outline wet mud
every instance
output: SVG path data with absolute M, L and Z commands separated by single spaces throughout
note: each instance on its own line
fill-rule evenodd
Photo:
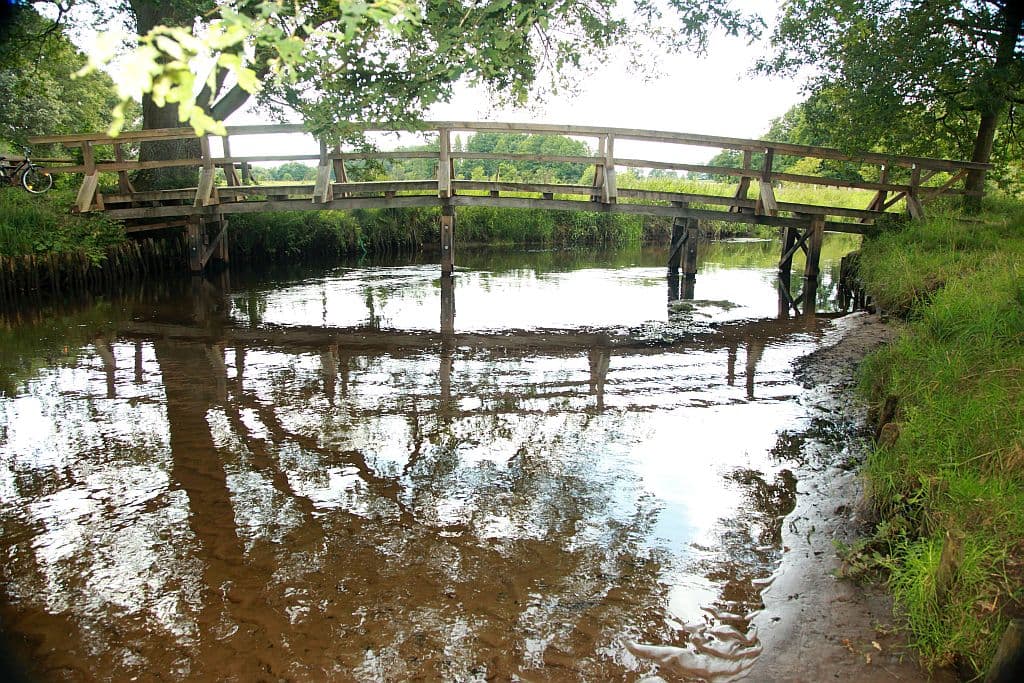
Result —
M 868 528 L 870 513 L 863 498 L 863 483 L 857 472 L 868 446 L 866 407 L 854 391 L 856 367 L 863 357 L 896 334 L 894 324 L 886 324 L 876 315 L 858 313 L 837 320 L 820 349 L 797 361 L 797 376 L 809 391 L 803 399 L 817 416 L 816 426 L 790 439 L 790 447 L 812 455 L 798 471 L 800 482 L 795 508 L 785 520 L 782 535 L 784 554 L 770 586 L 763 592 L 764 608 L 755 618 L 764 652 L 741 678 L 747 681 L 815 681 L 836 680 L 866 683 L 893 681 L 934 681 L 951 683 L 957 679 L 951 670 L 924 671 L 895 625 L 891 600 L 881 587 L 836 577 L 842 568 L 834 543 L 852 543 Z

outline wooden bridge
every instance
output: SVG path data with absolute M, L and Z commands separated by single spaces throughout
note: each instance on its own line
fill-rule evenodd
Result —
M 685 133 L 583 126 L 489 122 L 425 122 L 412 128 L 361 124 L 350 129 L 365 132 L 408 132 L 436 134 L 438 151 L 391 151 L 351 152 L 321 140 L 317 154 L 232 155 L 230 139 L 251 135 L 291 135 L 308 132 L 302 124 L 231 126 L 220 140 L 220 154 L 213 154 L 213 136 L 198 137 L 197 154 L 157 161 L 139 161 L 134 151 L 142 144 L 197 139 L 191 129 L 181 128 L 126 132 L 113 139 L 102 133 L 33 137 L 30 142 L 80 150 L 78 164 L 48 168 L 51 172 L 84 174 L 75 206 L 79 212 L 102 211 L 111 218 L 123 220 L 131 233 L 179 227 L 187 232 L 190 269 L 200 272 L 213 257 L 228 261 L 227 220 L 231 214 L 276 211 L 307 211 L 415 207 L 440 207 L 441 273 L 453 272 L 457 207 L 482 206 L 657 215 L 674 219 L 668 264 L 671 275 L 682 271 L 691 286 L 697 270 L 698 221 L 725 221 L 779 227 L 783 238 L 778 271 L 787 293 L 793 257 L 800 249 L 806 254 L 803 293 L 790 299 L 797 311 L 802 301 L 814 302 L 822 238 L 825 231 L 860 233 L 886 214 L 907 214 L 913 218 L 923 217 L 925 203 L 940 196 L 970 194 L 964 185 L 969 170 L 987 170 L 987 164 L 876 153 L 851 154 L 828 148 Z M 453 171 L 457 160 L 582 164 L 593 169 L 592 184 L 554 184 L 458 179 Z M 453 134 L 493 132 L 567 136 L 588 141 L 592 154 L 573 156 L 472 152 L 452 148 Z M 618 186 L 617 168 L 678 170 L 699 176 L 735 178 L 736 190 L 727 196 L 698 192 L 675 192 Z M 657 143 L 670 148 L 689 147 L 735 151 L 743 156 L 740 168 L 618 156 L 615 148 L 621 143 Z M 435 170 L 431 177 L 408 180 L 350 181 L 350 162 L 428 158 Z M 780 201 L 775 190 L 785 184 L 838 187 L 850 191 L 867 190 L 872 198 L 864 208 Z M 255 162 L 316 161 L 316 182 L 262 185 L 252 183 L 250 169 Z M 877 180 L 843 180 L 825 176 L 775 171 L 775 161 L 783 157 L 853 164 Z M 140 170 L 185 167 L 198 169 L 195 186 L 159 191 L 135 191 L 130 174 Z M 116 174 L 117 192 L 99 192 L 101 174 Z M 215 183 L 220 168 L 225 185 Z

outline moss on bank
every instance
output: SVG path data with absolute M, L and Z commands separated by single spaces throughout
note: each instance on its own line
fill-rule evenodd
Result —
M 862 371 L 863 385 L 882 416 L 881 437 L 865 468 L 870 501 L 880 518 L 873 540 L 898 608 L 924 661 L 930 665 L 955 665 L 966 674 L 986 671 L 1008 619 L 1024 613 L 1024 276 L 1024 205 L 1020 201 L 991 201 L 980 221 L 965 221 L 951 213 L 867 240 L 861 252 L 861 276 L 883 309 L 900 313 L 908 321 L 899 339 L 866 361 Z

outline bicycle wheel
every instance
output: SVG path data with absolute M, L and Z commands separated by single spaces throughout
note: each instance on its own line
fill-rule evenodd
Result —
M 23 172 L 21 179 L 23 186 L 28 192 L 38 194 L 44 193 L 52 187 L 53 179 L 49 173 L 45 173 L 35 166 L 31 166 Z

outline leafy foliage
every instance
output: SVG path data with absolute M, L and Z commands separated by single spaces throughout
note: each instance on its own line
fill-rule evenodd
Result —
M 77 79 L 71 77 L 86 63 L 86 57 L 78 51 L 53 22 L 42 17 L 32 8 L 18 5 L 13 8 L 6 30 L 11 39 L 0 41 L 0 112 L 0 140 L 16 148 L 23 146 L 29 136 L 36 134 L 63 134 L 107 128 L 111 120 L 111 113 L 118 101 L 111 79 L 104 72 Z M 138 115 L 138 105 L 127 105 L 124 114 L 133 124 Z
M 1006 0 L 988 0 L 921 2 L 917 0 L 842 0 L 836 3 L 819 0 L 794 0 L 784 5 L 783 15 L 771 38 L 777 53 L 758 66 L 763 72 L 793 74 L 808 66 L 814 69 L 806 84 L 811 96 L 799 109 L 801 136 L 848 149 L 881 149 L 896 153 L 988 160 L 983 144 L 992 145 L 991 125 L 1001 125 L 995 137 L 1001 146 L 1018 145 L 1008 115 L 1024 93 L 1024 52 L 1022 48 L 1022 12 L 1020 4 Z
M 614 0 L 489 0 L 485 2 L 454 3 L 437 0 L 377 0 L 370 2 L 311 0 L 239 0 L 217 3 L 203 15 L 201 1 L 156 23 L 153 16 L 166 13 L 157 0 L 133 0 L 129 4 L 140 33 L 137 48 L 120 61 L 118 87 L 123 101 L 145 94 L 159 106 L 170 104 L 178 107 L 179 119 L 200 130 L 218 130 L 217 124 L 255 93 L 270 110 L 297 109 L 317 133 L 333 132 L 337 124 L 357 119 L 392 121 L 417 119 L 430 104 L 450 98 L 454 82 L 486 85 L 502 99 L 524 103 L 540 80 L 557 89 L 563 77 L 606 53 L 614 45 L 628 44 L 635 55 L 643 54 L 642 42 L 652 40 L 671 49 L 705 49 L 710 31 L 756 36 L 763 24 L 759 18 L 732 8 L 728 0 L 670 0 L 666 3 L 635 0 L 625 12 Z M 124 36 L 109 35 L 98 45 L 90 69 L 109 62 Z M 100 0 L 71 0 L 71 4 L 105 6 Z

